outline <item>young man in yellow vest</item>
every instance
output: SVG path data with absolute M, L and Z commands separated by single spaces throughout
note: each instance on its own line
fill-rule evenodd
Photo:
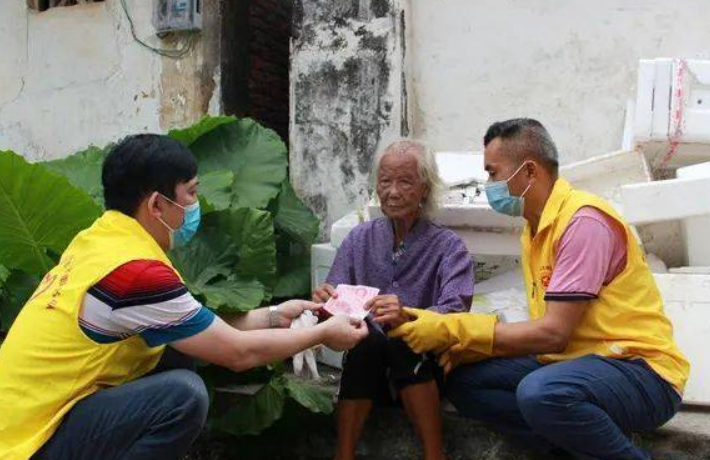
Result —
M 499 212 L 527 219 L 522 238 L 522 262 L 531 321 L 502 324 L 493 316 L 467 313 L 443 315 L 418 310 L 405 312 L 413 319 L 390 333 L 403 338 L 416 352 L 433 351 L 441 354 L 441 363 L 449 370 L 447 396 L 462 415 L 484 421 L 524 444 L 547 451 L 546 459 L 558 454 L 605 460 L 646 460 L 651 458 L 628 439 L 631 432 L 652 430 L 668 421 L 678 411 L 690 366 L 674 342 L 672 327 L 664 313 L 662 298 L 630 228 L 610 205 L 597 197 L 574 189 L 558 175 L 558 157 L 556 147 L 545 128 L 533 119 L 515 119 L 493 124 L 485 135 L 485 167 L 490 176 L 486 191 L 490 205 Z
M 258 309 L 225 322 L 194 300 L 164 253 L 175 245 L 185 244 L 197 230 L 200 221 L 196 162 L 189 150 L 167 136 L 139 135 L 126 138 L 111 151 L 102 167 L 106 213 L 73 240 L 56 267 L 47 274 L 14 323 L 0 351 L 0 459 L 5 460 L 114 460 L 165 460 L 182 458 L 200 431 L 207 415 L 208 399 L 205 385 L 193 371 L 182 369 L 155 372 L 166 345 L 183 354 L 239 371 L 280 360 L 320 343 L 342 350 L 350 348 L 367 335 L 366 326 L 337 316 L 311 329 L 291 330 L 286 327 L 306 309 L 317 309 L 320 305 L 298 300 L 267 308 Z

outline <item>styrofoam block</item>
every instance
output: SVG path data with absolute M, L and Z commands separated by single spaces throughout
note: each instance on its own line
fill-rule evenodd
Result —
M 314 290 L 325 282 L 338 250 L 330 244 L 325 244 L 319 244 L 311 246 L 311 281 L 312 289 Z M 342 359 L 343 353 L 339 352 L 323 347 L 317 354 L 317 361 L 336 368 L 342 368 Z
M 676 267 L 688 264 L 686 242 L 683 236 L 683 230 L 682 221 L 678 220 L 674 220 L 640 225 L 631 228 L 636 230 L 645 252 L 654 254 L 660 258 L 668 267 Z
M 477 198 L 475 203 L 463 205 L 450 205 L 440 206 L 432 219 L 446 227 L 471 228 L 503 229 L 506 228 L 510 229 L 521 228 L 525 225 L 523 218 L 515 218 L 501 214 L 493 210 L 484 199 Z M 368 209 L 370 218 L 374 219 L 383 216 L 378 203 L 371 202 Z
M 346 215 L 332 224 L 330 232 L 330 244 L 338 249 L 351 230 L 358 226 L 364 219 L 361 213 L 356 211 Z
M 514 256 L 519 256 L 521 252 L 519 232 L 504 231 L 500 232 L 491 232 L 477 231 L 466 228 L 461 228 L 453 227 L 452 229 L 463 241 L 470 253 L 476 255 L 491 255 Z
M 574 187 L 602 197 L 609 201 L 616 207 L 618 211 L 623 212 L 620 205 L 620 187 L 627 184 L 647 182 L 652 181 L 652 174 L 646 159 L 640 152 L 632 151 L 617 151 L 601 155 L 563 166 L 559 169 L 561 176 L 568 180 Z
M 672 96 L 681 98 L 684 109 L 682 116 L 683 130 L 683 139 L 687 142 L 710 143 L 710 60 L 686 60 L 686 69 L 685 88 L 681 91 L 674 91 Z
M 701 404 L 710 405 L 710 355 L 707 351 L 707 338 L 710 334 L 710 275 L 659 274 L 654 276 L 665 301 L 665 310 L 674 327 L 674 336 L 680 348 L 691 364 L 691 371 L 689 380 L 684 393 L 684 402 L 694 404 Z
M 688 266 L 684 267 L 678 267 L 670 269 L 668 273 L 675 274 L 698 275 L 710 275 L 710 266 Z
M 673 168 L 710 160 L 710 61 L 659 58 L 651 60 L 641 60 L 639 64 L 634 120 L 634 141 L 636 148 L 643 152 L 654 167 Z
M 683 222 L 683 229 L 687 246 L 687 261 L 692 266 L 710 266 L 710 216 L 703 216 L 687 218 Z M 706 177 L 710 177 L 710 162 L 685 167 L 677 169 L 677 178 L 690 179 Z
M 311 245 L 311 285 L 313 290 L 314 290 L 325 282 L 334 261 L 337 253 L 337 249 L 329 243 Z
M 635 141 L 646 141 L 651 138 L 653 123 L 653 106 L 654 86 L 656 71 L 656 64 L 655 60 L 640 60 L 639 65 L 637 81 L 637 92 L 635 105 L 634 134 Z
M 676 172 L 677 178 L 686 179 L 693 179 L 706 177 L 710 177 L 710 162 L 706 162 L 698 164 L 679 168 L 678 168 Z
M 648 183 L 627 185 L 621 187 L 621 197 L 625 217 L 631 225 L 681 219 L 710 214 L 710 201 L 706 198 L 710 196 L 710 178 L 699 178 L 697 179 L 674 179 Z
M 487 280 L 476 283 L 476 292 L 472 300 L 471 313 L 497 314 L 502 322 L 514 322 L 525 321 L 529 319 L 529 314 L 522 272 L 519 268 L 492 277 Z

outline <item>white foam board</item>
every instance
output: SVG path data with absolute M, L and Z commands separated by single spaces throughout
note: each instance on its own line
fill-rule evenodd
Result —
M 566 165 L 560 168 L 560 174 L 575 187 L 605 198 L 621 212 L 620 187 L 626 184 L 648 182 L 652 181 L 652 175 L 646 158 L 639 152 L 632 150 L 623 150 L 608 153 Z
M 332 224 L 330 232 L 330 243 L 334 248 L 339 248 L 344 240 L 350 232 L 353 229 L 359 225 L 363 220 L 363 216 L 357 211 L 348 214 Z
M 621 198 L 624 215 L 631 225 L 682 219 L 710 214 L 710 178 L 698 178 L 696 179 L 674 179 L 647 183 L 626 185 L 621 187 Z
M 692 217 L 684 220 L 682 225 L 687 247 L 687 261 L 692 266 L 710 266 L 710 215 L 708 216 Z M 677 177 L 683 179 L 688 179 L 710 177 L 710 162 L 685 167 L 677 169 Z
M 664 299 L 666 312 L 674 327 L 674 336 L 681 350 L 691 363 L 691 371 L 689 380 L 685 390 L 684 403 L 710 405 L 710 355 L 707 351 L 707 339 L 710 335 L 710 275 L 684 274 L 656 274 L 655 278 Z

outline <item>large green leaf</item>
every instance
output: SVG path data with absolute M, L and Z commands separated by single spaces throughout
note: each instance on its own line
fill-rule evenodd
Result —
M 202 299 L 208 307 L 225 312 L 235 311 L 247 311 L 260 305 L 264 300 L 268 300 L 270 290 L 265 289 L 266 282 L 270 286 L 274 282 L 275 270 L 275 247 L 272 221 L 268 212 L 246 208 L 235 211 L 231 210 L 216 212 L 204 216 L 202 225 L 197 234 L 187 246 L 173 250 L 170 256 L 175 266 L 182 275 L 190 291 Z
M 226 210 L 230 205 L 232 197 L 232 186 L 234 175 L 231 171 L 225 170 L 216 170 L 200 176 L 200 184 L 199 189 L 200 193 L 202 214 L 205 214 L 217 210 Z
M 10 271 L 6 268 L 4 266 L 0 265 L 0 288 L 2 288 L 2 287 L 9 276 L 10 275 Z
M 207 218 L 197 234 L 189 244 L 171 251 L 170 257 L 176 268 L 181 274 L 189 290 L 204 301 L 205 305 L 213 309 L 227 312 L 234 311 L 247 311 L 260 305 L 265 296 L 264 286 L 254 278 L 239 278 L 235 272 L 239 262 L 239 252 L 234 240 L 224 229 L 218 227 L 212 219 Z
M 205 116 L 197 123 L 185 129 L 173 129 L 168 132 L 168 136 L 172 137 L 188 147 L 200 137 L 205 134 L 224 124 L 235 122 L 236 118 L 232 116 Z
M 257 435 L 282 417 L 284 406 L 286 389 L 283 377 L 275 377 L 252 397 L 230 409 L 221 417 L 215 421 L 214 426 L 219 430 L 236 436 L 251 435 Z
M 194 293 L 200 294 L 207 284 L 219 277 L 226 278 L 231 275 L 238 262 L 237 248 L 231 237 L 225 231 L 206 221 L 200 228 L 198 232 L 188 245 L 174 249 L 170 254 L 171 260 L 182 276 L 188 288 Z
M 234 175 L 232 207 L 236 209 L 245 207 L 265 208 L 278 194 L 287 172 L 287 148 L 275 132 L 261 126 L 252 119 L 239 119 L 231 123 L 223 124 L 198 138 L 189 146 L 198 160 L 201 173 L 229 169 Z
M 207 305 L 222 312 L 231 313 L 245 312 L 253 309 L 259 306 L 266 298 L 264 286 L 258 281 L 253 279 L 241 279 L 235 275 L 227 279 L 222 280 L 206 285 L 202 290 Z
M 301 253 L 279 253 L 277 256 L 277 280 L 273 292 L 273 296 L 279 298 L 288 298 L 309 296 L 311 289 L 311 270 L 310 255 Z
M 0 290 L 0 330 L 8 331 L 15 319 L 17 315 L 35 290 L 39 284 L 40 278 L 36 276 L 29 275 L 21 271 L 16 270 L 9 273 L 4 284 Z
M 95 146 L 91 146 L 85 150 L 78 152 L 68 157 L 62 159 L 49 161 L 42 163 L 43 166 L 64 176 L 75 186 L 88 192 L 91 196 L 99 205 L 103 206 L 103 189 L 101 179 L 102 169 L 103 163 L 111 147 L 100 148 Z
M 213 213 L 205 217 L 207 220 L 226 232 L 231 236 L 237 249 L 238 257 L 238 262 L 236 266 L 236 274 L 243 278 L 254 277 L 268 288 L 272 288 L 275 281 L 276 267 L 276 245 L 272 218 L 270 212 L 249 208 L 240 209 Z
M 319 221 L 315 215 L 305 205 L 296 194 L 289 180 L 285 180 L 282 184 L 280 193 L 277 200 L 274 224 L 277 229 L 284 232 L 297 242 L 307 247 L 313 244 L 319 233 Z
M 21 156 L 9 151 L 0 151 L 0 263 L 10 269 L 20 269 L 30 274 L 42 275 L 50 269 L 54 263 L 48 253 L 61 254 L 74 236 L 81 230 L 89 226 L 100 214 L 100 208 L 87 193 L 71 185 L 67 179 L 39 165 L 28 164 Z
M 331 414 L 333 411 L 333 401 L 332 394 L 327 390 L 322 387 L 300 380 L 292 378 L 286 378 L 286 388 L 289 395 L 302 406 L 315 413 Z

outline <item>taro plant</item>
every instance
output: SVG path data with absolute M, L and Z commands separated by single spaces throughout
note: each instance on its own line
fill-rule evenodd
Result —
M 318 234 L 319 222 L 296 195 L 287 178 L 287 149 L 277 134 L 250 119 L 223 116 L 204 118 L 195 125 L 167 133 L 192 150 L 199 164 L 202 225 L 194 239 L 185 247 L 172 251 L 170 257 L 192 293 L 208 307 L 217 312 L 227 314 L 245 312 L 273 300 L 306 296 L 310 291 L 308 249 Z M 21 156 L 9 151 L 0 151 L 0 341 L 46 271 L 51 268 L 76 233 L 90 225 L 102 212 L 101 166 L 110 148 L 92 147 L 65 158 L 36 164 L 27 163 Z M 319 387 L 290 378 L 279 363 L 264 369 L 242 375 L 222 371 L 210 365 L 201 369 L 210 386 L 258 382 L 262 388 L 237 406 L 223 411 L 210 423 L 215 429 L 234 435 L 257 434 L 280 418 L 287 398 L 291 398 L 312 412 L 329 413 L 332 409 L 330 398 Z

